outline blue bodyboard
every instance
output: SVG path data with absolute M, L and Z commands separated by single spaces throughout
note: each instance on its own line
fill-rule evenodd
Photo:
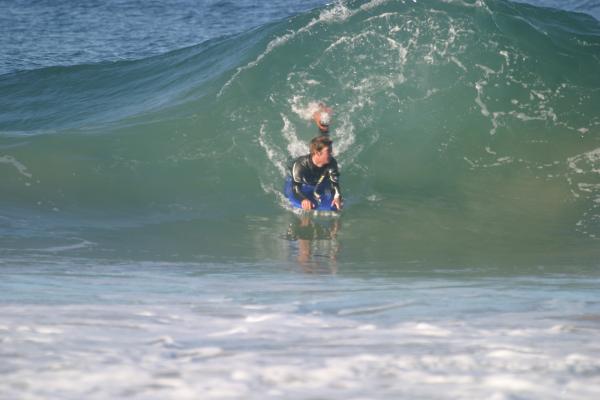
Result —
M 336 207 L 331 204 L 333 200 L 333 193 L 330 187 L 327 183 L 320 184 L 317 192 L 321 198 L 318 200 L 315 196 L 315 186 L 306 184 L 302 185 L 301 190 L 304 195 L 313 202 L 314 207 L 313 210 L 318 211 L 338 211 Z M 292 179 L 289 175 L 286 179 L 284 189 L 284 194 L 294 208 L 302 209 L 301 203 L 302 202 L 295 198 L 292 188 Z

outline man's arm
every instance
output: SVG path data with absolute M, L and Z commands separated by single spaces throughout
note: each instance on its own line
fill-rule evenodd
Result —
M 340 211 L 343 205 L 340 187 L 339 182 L 339 171 L 337 166 L 337 162 L 334 161 L 328 171 L 328 174 L 332 189 L 334 193 L 334 198 L 332 204 Z
M 302 171 L 298 161 L 295 161 L 292 167 L 292 191 L 295 198 L 300 202 L 304 201 L 309 199 L 303 194 L 301 190 L 302 182 Z
M 332 161 L 330 166 L 328 170 L 328 175 L 331 185 L 332 188 L 334 192 L 334 198 L 342 197 L 341 196 L 341 192 L 339 182 L 339 175 L 340 175 L 338 167 L 336 161 Z

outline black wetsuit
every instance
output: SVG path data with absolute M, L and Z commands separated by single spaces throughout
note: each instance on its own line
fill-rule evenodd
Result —
M 308 197 L 301 192 L 302 185 L 307 185 L 316 186 L 315 191 L 319 190 L 321 185 L 330 187 L 335 197 L 341 196 L 341 192 L 339 186 L 339 172 L 337 162 L 332 156 L 330 162 L 322 167 L 318 167 L 313 163 L 310 155 L 306 155 L 300 157 L 295 160 L 291 167 L 290 172 L 292 179 L 292 190 L 295 198 L 300 202 Z

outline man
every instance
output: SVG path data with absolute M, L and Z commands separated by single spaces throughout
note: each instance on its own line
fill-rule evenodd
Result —
M 333 192 L 333 199 L 329 205 L 340 211 L 343 204 L 339 184 L 339 172 L 337 162 L 332 156 L 332 140 L 327 136 L 322 135 L 311 140 L 310 145 L 310 154 L 297 158 L 294 162 L 291 169 L 292 193 L 295 198 L 299 201 L 303 210 L 310 210 L 317 207 L 322 195 L 328 189 Z M 307 193 L 306 188 L 310 188 L 310 193 Z
M 318 108 L 313 114 L 313 119 L 322 134 L 325 135 L 329 133 L 329 125 L 331 121 L 332 109 L 328 107 L 323 103 L 319 103 Z

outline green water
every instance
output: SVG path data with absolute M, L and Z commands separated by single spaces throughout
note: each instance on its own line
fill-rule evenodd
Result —
M 594 263 L 598 255 L 600 183 L 599 162 L 600 25 L 592 17 L 500 1 L 470 2 L 351 2 L 272 23 L 243 34 L 141 60 L 68 67 L 55 67 L 1 76 L 0 87 L 3 91 L 0 145 L 3 232 L 19 232 L 11 240 L 16 248 L 27 248 L 32 241 L 71 243 L 80 239 L 98 244 L 83 251 L 169 258 L 219 257 L 280 259 L 279 242 L 304 236 L 310 241 L 335 236 L 340 259 L 389 263 L 404 262 L 501 263 Z M 289 160 L 306 152 L 306 143 L 317 133 L 309 114 L 319 100 L 335 109 L 331 135 L 341 170 L 346 207 L 332 234 L 331 221 L 311 220 L 312 230 L 287 233 L 306 223 L 290 212 L 280 192 Z

